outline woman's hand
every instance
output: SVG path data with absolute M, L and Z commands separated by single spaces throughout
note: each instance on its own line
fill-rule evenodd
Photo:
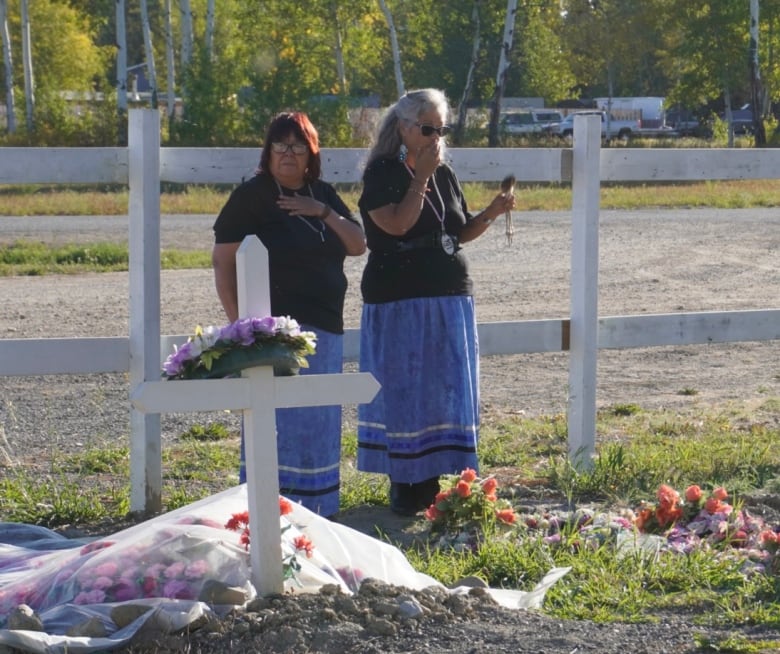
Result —
M 508 211 L 511 211 L 515 206 L 515 195 L 511 192 L 500 193 L 494 197 L 490 204 L 483 211 L 480 215 L 480 218 L 488 222 L 491 222 Z
M 277 200 L 277 205 L 282 209 L 292 214 L 305 216 L 320 217 L 325 207 L 324 203 L 309 196 L 296 193 L 292 196 L 281 195 Z
M 441 150 L 439 140 L 435 140 L 419 148 L 415 156 L 414 165 L 416 178 L 427 181 L 441 163 Z
M 515 207 L 515 199 L 514 195 L 511 191 L 497 194 L 486 208 L 467 223 L 460 235 L 460 242 L 464 243 L 473 240 L 485 232 L 490 225 L 500 216 L 505 214 L 510 211 Z

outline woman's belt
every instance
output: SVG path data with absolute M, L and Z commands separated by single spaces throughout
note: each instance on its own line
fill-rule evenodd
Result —
M 404 241 L 398 241 L 396 251 L 401 252 L 417 249 L 443 249 L 442 238 L 442 232 L 432 232 L 421 236 Z M 448 235 L 454 249 L 455 250 L 459 249 L 457 236 L 452 235 Z

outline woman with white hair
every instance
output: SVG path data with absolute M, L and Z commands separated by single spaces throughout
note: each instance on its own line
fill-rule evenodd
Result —
M 467 261 L 460 245 L 478 238 L 496 218 L 515 206 L 512 193 L 499 193 L 481 213 L 469 213 L 460 183 L 444 158 L 449 110 L 446 96 L 436 88 L 408 92 L 386 111 L 368 158 L 359 205 L 370 252 L 361 283 L 364 305 L 361 323 L 360 369 L 374 374 L 382 388 L 372 403 L 359 406 L 358 467 L 362 471 L 387 474 L 390 479 L 390 507 L 396 514 L 413 515 L 431 504 L 439 490 L 439 476 L 478 468 L 477 447 L 479 420 L 479 364 L 475 312 Z

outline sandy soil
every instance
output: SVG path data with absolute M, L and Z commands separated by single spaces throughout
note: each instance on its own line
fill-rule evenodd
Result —
M 603 316 L 660 313 L 778 308 L 780 304 L 780 215 L 776 210 L 603 211 L 601 221 L 599 314 Z M 737 400 L 752 401 L 780 394 L 780 341 L 603 351 L 599 352 L 598 406 L 632 402 L 648 407 L 685 408 Z M 484 237 L 466 246 L 474 279 L 479 322 L 568 317 L 569 312 L 570 214 L 532 212 L 515 214 L 516 233 L 513 246 L 506 246 L 501 220 Z M 126 273 L 88 275 L 4 278 L 0 282 L 0 338 L 32 338 L 91 335 L 115 336 L 128 333 L 128 285 Z M 482 395 L 486 409 L 534 414 L 565 411 L 567 400 L 568 354 L 562 353 L 485 357 L 482 366 Z M 224 324 L 209 270 L 163 271 L 162 276 L 162 332 L 168 334 L 189 334 L 196 324 Z M 127 240 L 126 217 L 58 218 L 0 218 L 0 244 L 23 238 L 57 242 Z M 162 247 L 211 248 L 211 216 L 163 216 Z M 359 281 L 364 259 L 360 257 L 348 260 L 347 272 L 350 283 L 345 318 L 348 327 L 359 327 L 360 308 Z

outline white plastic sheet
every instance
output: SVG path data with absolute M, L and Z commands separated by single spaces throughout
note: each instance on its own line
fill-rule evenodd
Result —
M 0 627 L 5 627 L 9 612 L 22 603 L 31 606 L 42 619 L 45 632 L 0 630 L 0 643 L 27 651 L 51 654 L 100 651 L 123 644 L 148 622 L 173 632 L 212 612 L 219 614 L 232 607 L 221 605 L 211 606 L 198 599 L 207 584 L 216 582 L 244 590 L 245 598 L 253 598 L 247 550 L 240 543 L 238 533 L 223 528 L 230 516 L 247 510 L 246 485 L 242 485 L 107 537 L 89 541 L 67 541 L 53 532 L 33 526 L 0 525 Z M 315 545 L 310 558 L 299 552 L 296 557 L 301 569 L 284 583 L 288 592 L 317 592 L 325 584 L 338 584 L 345 593 L 355 592 L 363 579 L 371 578 L 417 590 L 441 583 L 414 570 L 399 549 L 346 526 L 324 519 L 294 503 L 293 512 L 280 518 L 280 524 L 261 527 L 279 529 L 284 556 L 295 554 L 294 539 L 303 534 Z M 547 589 L 569 569 L 553 569 L 533 591 L 490 590 L 497 602 L 508 608 L 540 608 Z M 122 603 L 148 606 L 148 611 L 121 629 L 111 620 L 111 610 Z M 70 628 L 95 616 L 103 623 L 107 636 L 98 638 L 66 636 Z

